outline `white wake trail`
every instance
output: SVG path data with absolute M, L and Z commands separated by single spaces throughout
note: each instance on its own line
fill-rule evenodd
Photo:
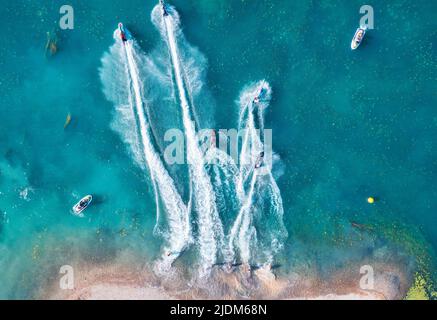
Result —
M 216 196 L 218 210 L 223 223 L 223 228 L 226 235 L 225 242 L 222 251 L 222 257 L 224 262 L 233 262 L 234 252 L 229 251 L 229 246 L 227 246 L 230 229 L 238 211 L 241 206 L 240 200 L 236 195 L 238 181 L 237 181 L 239 170 L 233 158 L 224 151 L 219 149 L 215 146 L 210 146 L 206 153 L 205 158 L 208 163 L 207 170 L 213 182 L 213 186 Z
M 124 59 L 118 62 L 126 65 L 127 81 L 117 85 L 127 87 L 128 98 L 131 100 L 130 106 L 131 112 L 134 116 L 140 143 L 146 165 L 149 169 L 152 181 L 158 192 L 155 194 L 156 198 L 158 193 L 164 205 L 167 216 L 168 230 L 164 235 L 167 243 L 161 260 L 157 265 L 157 271 L 166 272 L 170 267 L 172 263 L 186 248 L 191 240 L 191 229 L 189 216 L 189 212 L 176 188 L 173 180 L 170 176 L 152 142 L 152 137 L 151 128 L 147 118 L 147 113 L 145 110 L 147 106 L 144 100 L 142 91 L 143 85 L 139 77 L 138 66 L 135 58 L 137 55 L 134 42 L 133 40 L 128 40 L 123 44 L 119 38 L 118 29 L 114 35 L 116 42 L 115 46 L 120 50 L 124 51 Z M 103 69 L 102 74 L 105 70 L 105 59 L 103 59 Z M 118 51 L 117 57 L 119 60 L 122 56 Z M 111 48 L 111 52 L 115 52 L 116 48 Z M 159 202 L 155 203 L 159 208 Z
M 194 111 L 190 108 L 190 103 L 191 99 L 187 96 L 187 87 L 184 81 L 184 71 L 179 57 L 175 26 L 172 15 L 163 16 L 163 19 L 171 60 L 182 112 L 183 123 L 187 141 L 187 159 L 189 164 L 191 180 L 193 184 L 194 200 L 194 204 L 198 217 L 199 243 L 201 260 L 201 276 L 207 274 L 212 266 L 216 263 L 220 248 L 222 248 L 224 236 L 223 228 L 216 205 L 216 200 L 214 190 L 210 178 L 205 169 L 205 160 L 202 152 L 199 146 L 199 142 L 196 133 L 196 125 L 193 119 L 194 115 Z M 176 14 L 173 8 L 171 14 Z
M 255 264 L 272 263 L 274 255 L 281 249 L 283 241 L 287 234 L 283 221 L 283 207 L 280 191 L 272 174 L 270 168 L 271 163 L 264 163 L 262 168 L 256 169 L 255 164 L 261 152 L 266 151 L 261 136 L 264 132 L 263 110 L 267 107 L 271 97 L 271 88 L 267 82 L 261 81 L 243 90 L 239 102 L 241 109 L 239 122 L 241 130 L 244 126 L 243 142 L 239 162 L 240 168 L 237 185 L 237 193 L 241 200 L 242 206 L 232 227 L 228 239 L 228 250 L 232 259 L 236 259 L 235 247 L 237 248 L 242 262 L 246 264 L 255 263 Z M 258 122 L 259 129 L 256 128 L 255 117 L 255 111 L 258 112 Z M 254 98 L 262 93 L 262 96 L 256 104 Z M 243 117 L 247 112 L 247 117 L 244 121 Z M 246 187 L 249 182 L 249 186 L 246 193 Z M 266 156 L 264 162 L 268 161 Z

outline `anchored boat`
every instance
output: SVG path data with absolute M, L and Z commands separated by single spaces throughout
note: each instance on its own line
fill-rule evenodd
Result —
M 360 45 L 366 33 L 366 27 L 359 27 L 356 31 L 351 43 L 351 49 L 353 50 L 357 49 Z
M 72 209 L 74 214 L 78 216 L 83 216 L 82 212 L 89 206 L 92 201 L 92 196 L 90 195 L 88 195 L 83 198 L 75 205 L 74 205 Z

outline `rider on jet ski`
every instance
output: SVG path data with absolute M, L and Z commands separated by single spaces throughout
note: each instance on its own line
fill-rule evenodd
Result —
M 265 152 L 261 152 L 258 157 L 255 164 L 255 169 L 257 169 L 261 167 L 263 163 L 264 153 Z
M 159 2 L 162 7 L 163 12 L 163 16 L 168 16 L 169 14 L 167 10 L 167 8 L 165 2 L 163 0 L 159 0 Z
M 256 104 L 257 104 L 261 101 L 260 100 L 265 92 L 265 88 L 261 88 L 261 89 L 258 95 L 254 98 L 253 102 Z
M 126 42 L 128 40 L 126 36 L 126 33 L 124 27 L 122 23 L 119 23 L 118 28 L 119 26 L 120 36 L 121 40 L 124 42 Z

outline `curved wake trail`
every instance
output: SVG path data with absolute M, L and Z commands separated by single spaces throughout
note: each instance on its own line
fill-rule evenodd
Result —
M 191 180 L 193 184 L 193 192 L 194 204 L 198 217 L 197 225 L 198 224 L 200 255 L 202 260 L 200 274 L 202 276 L 207 274 L 212 266 L 216 263 L 219 252 L 223 245 L 224 234 L 222 225 L 216 205 L 216 199 L 213 187 L 210 179 L 205 168 L 206 163 L 196 134 L 196 125 L 194 119 L 194 110 L 189 106 L 192 100 L 187 92 L 190 89 L 185 82 L 185 73 L 179 56 L 177 40 L 177 13 L 173 8 L 169 8 L 170 14 L 165 16 L 161 15 L 168 48 L 170 53 L 174 76 L 178 93 L 187 143 L 187 160 L 189 164 Z M 161 10 L 157 5 L 154 10 L 155 14 Z
M 147 118 L 147 106 L 142 92 L 143 84 L 139 77 L 137 62 L 140 58 L 136 50 L 134 40 L 127 40 L 123 45 L 117 29 L 114 35 L 116 42 L 102 60 L 103 64 L 101 75 L 104 85 L 107 80 L 106 74 L 114 65 L 123 64 L 125 76 L 116 78 L 127 80 L 116 84 L 107 85 L 105 92 L 110 100 L 119 104 L 125 97 L 129 105 L 118 105 L 117 108 L 127 125 L 135 124 L 136 138 L 128 139 L 130 143 L 137 141 L 139 145 L 133 147 L 137 162 L 139 157 L 138 150 L 142 150 L 142 158 L 149 169 L 152 181 L 156 191 L 156 197 L 158 202 L 158 192 L 164 205 L 167 215 L 168 231 L 163 234 L 167 242 L 165 252 L 156 268 L 158 272 L 167 272 L 173 261 L 184 251 L 191 240 L 191 230 L 188 210 L 178 192 L 173 180 L 166 169 L 152 142 L 151 128 Z M 114 100 L 114 93 L 109 93 L 108 90 L 118 90 L 121 94 Z M 123 132 L 124 137 L 130 133 Z M 159 202 L 156 207 L 159 208 Z
M 274 256 L 281 248 L 287 232 L 283 223 L 283 206 L 280 191 L 270 169 L 271 163 L 264 163 L 263 167 L 255 170 L 255 164 L 259 155 L 264 149 L 264 144 L 261 137 L 264 133 L 263 111 L 268 105 L 271 98 L 271 88 L 267 82 L 261 81 L 243 90 L 239 101 L 241 109 L 239 123 L 240 129 L 244 129 L 242 149 L 239 157 L 240 165 L 237 186 L 237 193 L 242 202 L 242 206 L 231 229 L 228 242 L 228 249 L 231 258 L 235 261 L 235 253 L 234 246 L 238 249 L 241 261 L 246 264 L 272 264 Z M 263 93 L 259 102 L 255 103 L 254 98 L 261 95 Z M 268 162 L 267 157 L 263 161 Z M 258 130 L 256 121 L 258 119 Z

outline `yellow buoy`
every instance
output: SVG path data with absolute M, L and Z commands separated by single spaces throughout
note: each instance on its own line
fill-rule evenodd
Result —
M 368 197 L 367 200 L 367 201 L 369 204 L 373 204 L 375 201 L 376 200 L 372 197 Z

